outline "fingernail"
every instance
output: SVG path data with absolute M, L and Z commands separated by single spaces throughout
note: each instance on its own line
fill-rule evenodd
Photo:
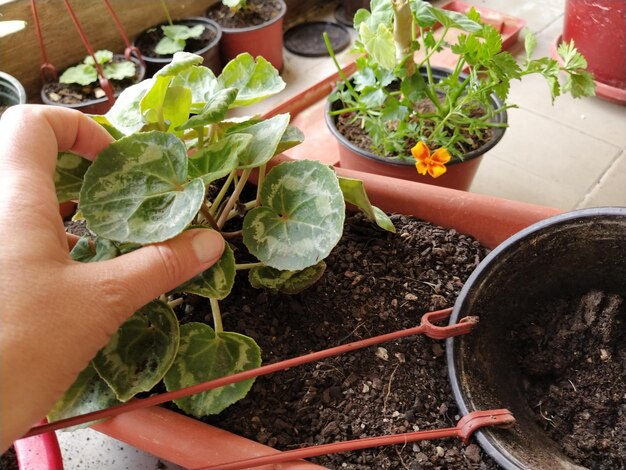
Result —
M 224 248 L 224 239 L 219 233 L 213 230 L 204 229 L 196 231 L 197 233 L 192 240 L 192 247 L 198 260 L 202 263 L 215 262 L 221 255 Z

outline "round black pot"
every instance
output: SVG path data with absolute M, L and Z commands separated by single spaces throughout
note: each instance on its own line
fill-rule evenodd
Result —
M 4 72 L 0 72 L 0 106 L 9 106 L 26 103 L 27 99 L 26 93 L 21 83 L 14 77 Z
M 201 24 L 215 33 L 215 37 L 208 45 L 197 51 L 190 51 L 204 58 L 203 65 L 211 69 L 216 75 L 221 72 L 222 66 L 218 47 L 222 38 L 222 31 L 218 24 L 208 18 L 200 17 L 190 17 L 174 21 L 175 23 L 187 26 L 193 26 Z M 148 31 L 169 24 L 165 22 L 141 32 L 133 41 L 133 45 L 139 49 L 146 64 L 146 77 L 151 77 L 164 66 L 168 64 L 172 61 L 172 56 L 162 57 L 157 57 L 151 56 L 144 52 L 146 43 L 150 41 Z
M 47 105 L 60 106 L 78 110 L 84 113 L 97 115 L 104 114 L 111 108 L 112 104 L 106 96 L 101 98 L 91 100 L 87 100 L 80 103 L 72 104 L 63 104 L 50 100 L 42 87 L 40 94 L 42 102 Z M 146 71 L 146 67 L 137 59 L 134 56 L 129 59 L 134 62 L 137 68 L 136 83 L 138 83 L 144 79 Z M 122 55 L 116 54 L 115 56 L 127 59 Z M 120 93 L 118 92 L 116 96 Z
M 356 146 L 340 133 L 336 126 L 336 116 L 331 116 L 329 112 L 340 109 L 340 103 L 327 101 L 324 115 L 327 126 L 336 139 L 339 145 L 340 166 L 364 172 L 399 178 L 461 190 L 468 190 L 483 156 L 501 140 L 507 128 L 501 127 L 492 128 L 493 138 L 479 148 L 465 154 L 463 160 L 454 158 L 446 165 L 447 169 L 446 173 L 438 178 L 418 174 L 415 168 L 415 162 L 406 160 L 392 160 Z M 433 78 L 437 81 L 442 80 L 450 74 L 449 70 L 433 67 L 432 72 Z M 492 122 L 502 124 L 507 124 L 507 112 L 504 110 L 493 117 Z M 503 106 L 502 100 L 491 94 L 490 101 L 494 109 L 498 109 Z M 419 71 L 425 76 L 425 70 Z M 459 78 L 464 79 L 464 74 Z
M 468 279 L 457 300 L 450 322 L 455 324 L 462 317 L 475 315 L 481 317 L 478 326 L 471 334 L 447 340 L 447 361 L 453 393 L 463 415 L 476 410 L 508 408 L 518 422 L 512 430 L 489 428 L 477 432 L 477 439 L 484 450 L 506 469 L 548 470 L 585 468 L 573 464 L 538 425 L 524 394 L 523 376 L 518 367 L 511 343 L 511 334 L 522 319 L 549 301 L 571 295 L 582 295 L 595 288 L 626 296 L 626 208 L 615 207 L 575 211 L 551 217 L 531 226 L 508 239 L 487 256 Z

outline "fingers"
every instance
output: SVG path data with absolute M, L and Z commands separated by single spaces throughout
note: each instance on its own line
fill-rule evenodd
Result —
M 166 292 L 170 291 L 189 279 L 212 266 L 221 256 L 224 249 L 224 240 L 218 232 L 205 229 L 187 230 L 174 239 L 161 243 L 147 246 L 112 260 L 76 266 L 82 279 L 90 284 L 93 294 L 99 297 L 103 303 L 107 305 L 110 319 L 116 323 L 110 325 L 113 331 L 129 316 L 142 306 Z

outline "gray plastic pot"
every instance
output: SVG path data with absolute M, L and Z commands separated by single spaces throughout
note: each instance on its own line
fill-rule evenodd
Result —
M 25 90 L 21 83 L 14 77 L 4 72 L 0 72 L 0 106 L 9 106 L 26 103 L 27 97 Z
M 524 395 L 523 377 L 516 363 L 510 341 L 515 325 L 528 313 L 548 300 L 567 295 L 581 295 L 595 288 L 626 296 L 626 207 L 579 210 L 551 217 L 535 224 L 510 237 L 487 256 L 468 279 L 457 300 L 450 322 L 455 324 L 461 317 L 477 315 L 480 319 L 479 325 L 471 334 L 447 340 L 448 367 L 453 393 L 463 415 L 476 410 L 508 408 L 518 421 L 512 430 L 487 429 L 476 432 L 477 440 L 485 451 L 507 470 L 551 470 L 584 468 L 572 463 L 538 425 Z

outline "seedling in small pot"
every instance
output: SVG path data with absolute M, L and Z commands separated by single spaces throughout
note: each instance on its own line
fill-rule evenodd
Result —
M 246 9 L 247 7 L 247 0 L 222 0 L 222 4 L 230 8 L 232 13 L 235 13 L 241 9 Z
M 155 48 L 155 53 L 162 55 L 170 55 L 184 50 L 188 39 L 197 39 L 203 34 L 205 27 L 201 25 L 187 26 L 174 24 L 166 4 L 165 0 L 161 0 L 161 4 L 165 12 L 169 24 L 161 27 L 164 36 L 157 44 Z
M 136 67 L 134 63 L 128 60 L 124 60 L 117 62 L 113 62 L 113 53 L 107 50 L 98 50 L 94 55 L 97 62 L 101 67 L 103 72 L 104 77 L 110 80 L 122 80 L 134 77 L 136 73 Z M 59 78 L 59 83 L 72 84 L 76 84 L 84 86 L 89 85 L 98 81 L 98 72 L 93 57 L 90 55 L 85 58 L 81 64 L 68 68 L 64 72 Z
M 79 210 L 94 238 L 83 237 L 71 252 L 75 260 L 87 262 L 112 258 L 143 245 L 167 240 L 190 228 L 207 227 L 221 232 L 228 241 L 239 237 L 256 262 L 238 263 L 235 251 L 227 244 L 223 256 L 213 267 L 137 311 L 110 340 L 50 414 L 51 421 L 104 407 L 152 389 L 161 379 L 169 391 L 260 366 L 262 355 L 254 339 L 223 329 L 219 301 L 231 294 L 237 270 L 248 270 L 252 285 L 293 294 L 315 283 L 324 272 L 324 260 L 342 236 L 346 200 L 360 208 L 385 230 L 395 231 L 392 223 L 384 213 L 370 204 L 360 181 L 338 177 L 331 168 L 316 161 L 297 161 L 279 164 L 267 173 L 267 164 L 273 156 L 303 141 L 302 132 L 289 125 L 289 114 L 280 114 L 265 120 L 255 117 L 227 119 L 229 109 L 253 104 L 281 91 L 285 85 L 275 69 L 264 58 L 242 54 L 228 64 L 217 78 L 209 68 L 200 66 L 202 57 L 179 51 L 171 62 L 152 78 L 126 89 L 106 115 L 93 117 L 118 138 L 91 163 L 71 153 L 59 154 L 55 183 L 59 200 L 79 199 Z M 246 395 L 253 382 L 249 380 L 175 401 L 186 412 L 197 417 L 217 413 Z M 198 323 L 179 325 L 172 307 L 184 301 L 188 293 L 209 298 L 214 326 Z M 258 188 L 250 200 L 242 200 L 242 192 L 253 170 L 258 172 Z M 230 232 L 223 229 L 230 220 Z

